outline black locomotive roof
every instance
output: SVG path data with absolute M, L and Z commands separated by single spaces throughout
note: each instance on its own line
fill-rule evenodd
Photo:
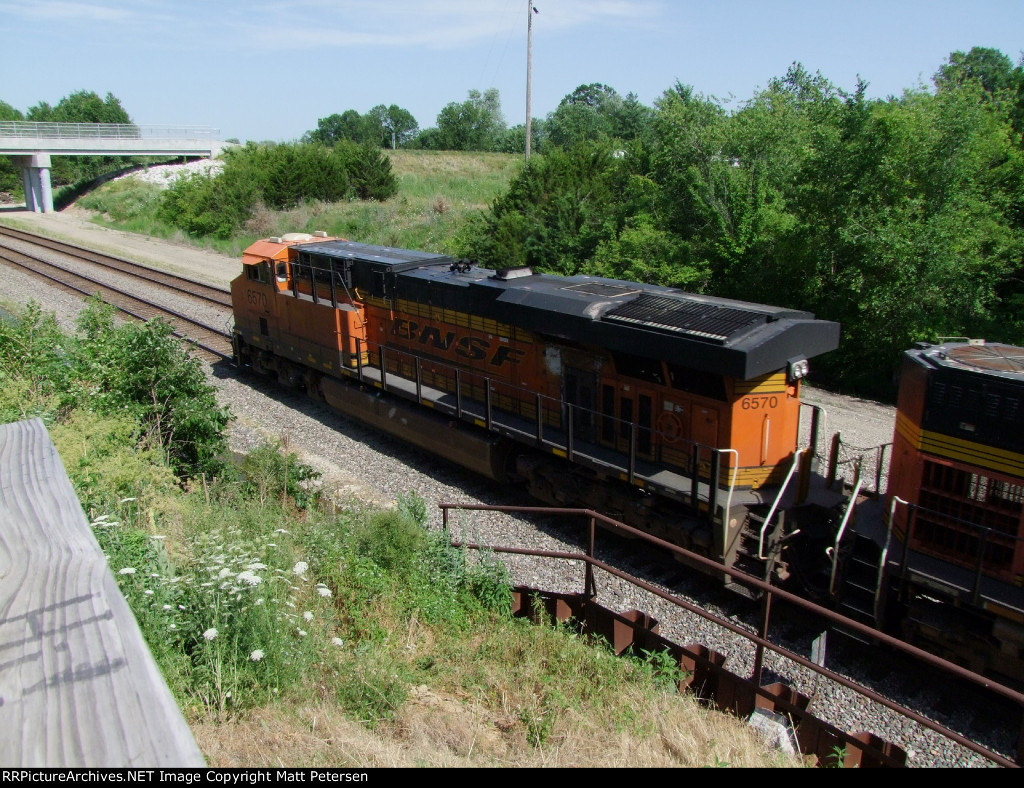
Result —
M 338 240 L 306 243 L 293 246 L 296 251 L 367 263 L 373 263 L 389 268 L 393 273 L 428 265 L 451 265 L 452 258 L 440 254 Z
M 457 265 L 450 257 L 344 242 L 324 242 L 295 247 L 303 251 L 386 265 L 396 274 L 394 294 L 400 298 L 466 312 L 569 341 L 671 362 L 746 380 L 784 368 L 790 360 L 807 359 L 838 348 L 839 324 L 815 319 L 809 312 L 693 294 L 678 289 L 588 276 L 565 277 L 532 273 L 528 268 L 503 271 Z

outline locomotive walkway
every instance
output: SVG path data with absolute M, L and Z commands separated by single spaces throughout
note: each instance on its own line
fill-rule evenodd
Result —
M 191 156 L 211 158 L 219 153 L 224 144 L 218 140 L 220 130 L 198 126 L 142 126 L 133 124 L 79 123 L 57 123 L 0 121 L 0 156 L 11 156 L 14 164 L 21 168 L 27 209 L 37 212 L 53 212 L 53 203 L 50 179 L 51 156 L 115 155 L 120 156 Z

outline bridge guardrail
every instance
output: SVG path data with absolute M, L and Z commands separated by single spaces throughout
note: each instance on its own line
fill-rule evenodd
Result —
M 55 139 L 191 139 L 216 139 L 220 130 L 211 127 L 199 126 L 170 126 L 109 123 L 72 123 L 13 121 L 0 121 L 0 137 Z

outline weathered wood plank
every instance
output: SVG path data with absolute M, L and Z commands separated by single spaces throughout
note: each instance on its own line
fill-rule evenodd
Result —
M 204 760 L 150 652 L 95 539 L 43 422 L 36 419 L 0 426 L 0 765 L 32 767 L 143 767 L 203 766 Z

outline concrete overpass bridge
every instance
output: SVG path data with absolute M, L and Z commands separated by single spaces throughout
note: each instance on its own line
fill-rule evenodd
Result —
M 217 129 L 195 126 L 143 126 L 132 124 L 25 122 L 21 121 L 0 121 L 0 156 L 10 156 L 15 166 L 21 167 L 27 208 L 36 212 L 53 212 L 53 204 L 50 171 L 52 155 L 67 156 L 102 155 L 115 156 L 193 156 L 211 158 L 218 155 L 223 146 Z

